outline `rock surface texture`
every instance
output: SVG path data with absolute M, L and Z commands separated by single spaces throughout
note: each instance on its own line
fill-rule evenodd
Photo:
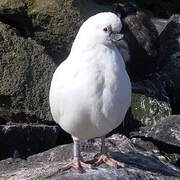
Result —
M 44 151 L 53 147 L 57 145 L 58 144 L 63 144 L 68 141 L 66 137 L 66 142 L 64 138 L 59 139 L 59 135 L 60 133 L 63 138 L 63 134 L 61 128 L 60 128 L 56 124 L 56 126 L 32 124 L 14 124 L 12 125 L 0 125 L 0 142 L 1 146 L 0 155 L 0 160 L 12 157 L 15 159 L 18 157 L 25 158 L 29 156 L 30 155 L 38 153 Z
M 4 160 L 0 162 L 0 178 L 5 179 L 43 179 L 47 178 L 55 180 L 62 179 L 115 179 L 141 179 L 145 180 L 156 179 L 161 179 L 166 180 L 170 179 L 175 180 L 180 178 L 180 170 L 174 166 L 166 162 L 164 157 L 159 155 L 158 153 L 149 152 L 139 148 L 128 139 L 124 136 L 114 135 L 106 139 L 106 142 L 112 156 L 125 164 L 125 168 L 115 169 L 106 167 L 105 165 L 101 165 L 99 168 L 91 170 L 86 171 L 85 173 L 79 174 L 72 170 L 68 172 L 60 172 L 59 170 L 61 166 L 67 162 L 72 155 L 72 145 L 59 146 L 50 150 L 30 157 L 25 160 L 19 160 L 18 162 L 14 162 L 10 159 Z M 100 150 L 100 141 L 96 139 L 92 148 L 81 153 L 85 161 L 91 162 L 93 158 Z
M 30 38 L 25 39 L 17 35 L 18 33 L 17 31 L 8 25 L 0 23 L 0 84 L 0 117 L 6 122 L 12 121 L 25 122 L 31 122 L 36 121 L 39 119 L 46 121 L 51 119 L 48 100 L 49 86 L 52 75 L 55 69 L 55 65 L 52 59 L 47 54 L 44 47 L 40 45 L 35 41 Z
M 78 11 L 73 10 L 71 6 L 71 1 L 58 1 L 60 0 L 48 1 L 45 0 L 39 1 L 14 0 L 16 1 L 0 1 L 0 60 L 0 124 L 11 121 L 35 122 L 39 121 L 44 122 L 52 120 L 49 109 L 49 104 L 48 100 L 50 81 L 57 65 L 66 57 L 71 46 L 71 43 L 74 38 L 78 24 L 79 19 Z
M 163 154 L 173 163 L 175 163 L 178 165 L 179 165 L 180 159 L 180 115 L 173 115 L 166 118 L 162 120 L 163 121 L 158 122 L 154 125 L 140 128 L 140 131 L 132 133 L 131 132 L 131 137 L 141 138 L 143 140 L 147 142 L 152 142 L 161 152 Z

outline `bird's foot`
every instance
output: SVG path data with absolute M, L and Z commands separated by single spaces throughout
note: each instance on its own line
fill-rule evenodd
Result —
M 119 162 L 116 160 L 112 158 L 111 158 L 106 154 L 101 154 L 98 159 L 94 164 L 96 166 L 98 166 L 104 163 L 111 167 L 119 168 L 120 166 L 121 168 L 125 167 L 124 163 Z
M 74 157 L 72 161 L 72 162 L 69 163 L 65 165 L 59 170 L 64 171 L 71 169 L 72 168 L 76 170 L 77 172 L 81 173 L 85 171 L 85 169 L 92 169 L 92 166 L 91 165 L 84 162 L 78 158 L 76 157 Z

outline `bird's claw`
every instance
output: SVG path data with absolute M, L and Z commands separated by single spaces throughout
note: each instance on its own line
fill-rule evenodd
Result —
M 111 167 L 119 168 L 120 166 L 121 168 L 125 167 L 124 163 L 122 163 L 116 160 L 111 158 L 106 154 L 101 154 L 98 159 L 94 164 L 96 166 L 98 166 L 104 163 Z
M 73 161 L 65 165 L 61 168 L 60 167 L 60 171 L 63 171 L 61 172 L 68 170 L 72 168 L 76 170 L 75 171 L 79 172 L 80 173 L 86 172 L 85 171 L 85 169 L 92 169 L 92 166 L 91 165 L 84 162 L 78 158 L 74 157 L 74 159 L 72 160 Z

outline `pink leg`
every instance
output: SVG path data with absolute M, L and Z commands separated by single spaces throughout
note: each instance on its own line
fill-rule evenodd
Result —
M 98 166 L 104 163 L 112 167 L 118 168 L 119 167 L 125 167 L 124 163 L 119 162 L 114 159 L 109 157 L 107 154 L 105 147 L 105 143 L 104 139 L 106 138 L 102 137 L 101 138 L 102 143 L 101 148 L 101 154 L 98 159 L 95 163 L 96 166 Z
M 61 168 L 61 171 L 65 171 L 69 169 L 74 168 L 76 171 L 81 172 L 85 169 L 91 169 L 91 165 L 86 163 L 81 160 L 80 154 L 80 150 L 79 139 L 74 137 L 72 137 L 73 139 L 74 145 L 73 143 L 74 149 L 73 147 L 74 151 L 74 156 L 72 162 L 71 162 L 67 164 Z

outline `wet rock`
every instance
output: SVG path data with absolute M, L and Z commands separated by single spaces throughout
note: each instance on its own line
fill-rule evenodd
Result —
M 166 118 L 152 126 L 139 128 L 141 130 L 137 132 L 131 133 L 131 137 L 136 137 L 141 138 L 144 140 L 152 142 L 160 151 L 163 154 L 172 162 L 175 163 L 179 160 L 180 156 L 180 116 L 178 115 L 173 115 Z
M 7 159 L 0 162 L 0 178 L 5 179 L 11 178 L 24 179 L 42 179 L 46 178 L 55 179 L 138 179 L 180 179 L 180 170 L 174 166 L 165 161 L 164 157 L 159 155 L 158 153 L 154 153 L 149 151 L 145 151 L 140 148 L 136 147 L 129 139 L 124 136 L 114 135 L 106 139 L 106 143 L 110 151 L 112 156 L 119 161 L 123 162 L 125 164 L 125 168 L 115 169 L 102 165 L 93 170 L 88 170 L 82 174 L 78 174 L 72 170 L 63 173 L 59 171 L 62 165 L 71 160 L 72 154 L 72 144 L 69 145 L 59 146 L 50 150 L 30 157 L 26 160 L 22 160 L 18 162 L 12 162 L 12 159 Z M 82 155 L 85 161 L 91 161 L 94 157 L 100 150 L 100 141 L 96 139 L 94 146 L 94 150 L 88 151 L 83 151 Z M 55 157 L 51 160 L 48 158 L 51 156 Z
M 9 121 L 20 122 L 37 122 L 40 120 L 44 121 L 48 121 L 52 119 L 50 114 L 49 107 L 48 96 L 50 83 L 52 75 L 56 67 L 52 59 L 48 56 L 43 47 L 30 38 L 25 39 L 17 35 L 17 31 L 8 25 L 0 23 L 0 82 L 0 124 L 4 124 Z
M 63 133 L 59 126 L 43 125 L 18 124 L 13 124 L 15 125 L 0 125 L 0 142 L 1 146 L 0 151 L 0 160 L 5 159 L 9 157 L 12 157 L 14 161 L 15 161 L 20 158 L 20 159 L 24 159 L 33 154 L 35 154 L 44 151 L 53 147 L 57 145 L 58 144 L 64 144 Z M 61 138 L 59 138 L 60 132 L 61 134 Z

